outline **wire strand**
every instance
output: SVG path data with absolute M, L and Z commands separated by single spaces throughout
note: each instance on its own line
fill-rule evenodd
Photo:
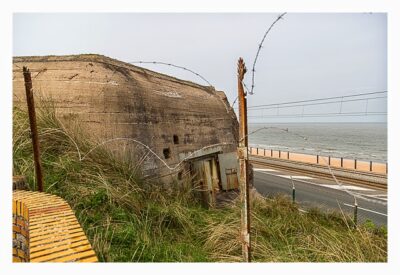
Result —
M 387 93 L 387 91 L 377 91 L 375 92 L 363 93 L 348 95 L 331 97 L 321 98 L 304 100 L 287 102 L 278 103 L 259 105 L 249 106 L 248 109 L 259 107 L 266 107 L 280 105 L 284 105 L 307 102 L 311 102 L 327 100 L 343 98 L 355 97 L 362 96 L 370 95 Z
M 260 52 L 264 42 L 268 34 L 275 24 L 280 20 L 281 20 L 286 13 L 287 12 L 280 14 L 277 18 L 270 26 L 265 33 L 260 43 L 254 60 L 252 70 L 252 81 L 251 90 L 249 94 L 252 95 L 254 94 L 253 89 L 254 91 L 255 84 L 254 86 L 255 78 L 255 68 Z
M 266 110 L 279 108 L 283 109 L 284 108 L 292 108 L 297 107 L 312 106 L 329 104 L 342 103 L 352 102 L 361 101 L 378 99 L 387 98 L 386 96 L 379 96 L 377 97 L 361 98 L 355 99 L 339 100 L 335 101 L 323 102 L 314 103 L 302 104 L 291 105 L 285 106 L 277 105 L 273 107 L 262 107 L 252 108 L 248 111 Z
M 182 66 L 172 64 L 172 63 L 161 62 L 155 61 L 134 61 L 130 62 L 127 63 L 131 64 L 147 64 L 164 65 L 169 66 L 187 71 L 195 75 L 200 78 L 208 84 L 209 86 L 214 87 L 208 80 L 198 73 L 192 70 Z

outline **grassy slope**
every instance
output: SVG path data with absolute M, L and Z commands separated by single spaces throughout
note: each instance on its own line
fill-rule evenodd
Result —
M 234 201 L 231 206 L 221 209 L 203 209 L 194 197 L 188 181 L 177 183 L 168 188 L 144 180 L 135 161 L 118 161 L 104 149 L 99 148 L 82 158 L 93 146 L 81 135 L 79 129 L 66 132 L 49 107 L 45 112 L 38 112 L 38 120 L 46 191 L 63 197 L 70 203 L 90 240 L 101 261 L 139 261 L 143 262 L 188 261 L 241 261 L 241 247 L 239 239 L 240 217 L 240 206 L 238 201 Z M 328 261 L 387 261 L 387 233 L 372 226 L 363 226 L 353 229 L 348 219 L 337 213 L 325 214 L 315 209 L 306 214 L 302 213 L 287 199 L 282 197 L 264 198 L 252 194 L 252 240 L 254 261 L 319 261 L 323 262 Z M 21 110 L 15 107 L 14 112 L 13 154 L 14 175 L 26 175 L 30 186 L 34 190 L 34 181 L 32 153 L 27 115 Z

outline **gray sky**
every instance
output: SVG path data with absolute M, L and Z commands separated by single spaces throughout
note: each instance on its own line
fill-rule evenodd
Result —
M 14 15 L 13 38 L 13 52 L 14 56 L 29 55 L 53 55 L 95 53 L 101 54 L 124 61 L 161 61 L 187 67 L 201 74 L 219 90 L 225 91 L 231 104 L 237 95 L 236 64 L 238 57 L 243 56 L 249 70 L 245 79 L 246 86 L 251 86 L 251 69 L 258 46 L 265 31 L 279 14 L 263 13 L 230 14 L 226 13 L 201 14 L 179 13 L 164 14 L 128 13 L 124 14 L 100 13 L 57 13 L 53 14 L 33 13 L 19 13 Z M 283 20 L 278 22 L 267 37 L 257 63 L 255 79 L 255 94 L 248 97 L 248 106 L 355 94 L 387 90 L 387 14 L 353 13 L 288 13 Z M 271 117 L 279 112 L 279 115 L 333 113 L 338 112 L 340 107 L 338 103 L 329 105 L 307 106 L 303 112 L 302 107 L 249 112 L 249 122 L 308 122 L 312 121 L 351 122 L 387 121 L 385 116 L 327 117 L 292 118 Z M 376 99 L 367 101 L 360 101 L 342 104 L 342 112 L 386 112 L 387 99 Z M 148 65 L 147 68 L 204 84 L 202 80 L 183 71 L 169 67 Z

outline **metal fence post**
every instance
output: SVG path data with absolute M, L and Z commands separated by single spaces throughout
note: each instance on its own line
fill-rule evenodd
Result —
M 370 167 L 369 171 L 372 172 L 372 166 L 373 164 L 371 160 L 370 163 Z
M 263 155 L 265 156 L 266 154 L 265 153 L 265 149 L 264 147 L 264 151 Z
M 296 199 L 295 200 L 295 195 L 296 189 L 295 191 L 295 186 L 293 186 L 292 189 L 292 202 L 295 203 Z
M 294 193 L 296 192 L 294 183 L 292 177 L 293 176 L 290 176 L 292 184 L 292 202 L 295 203 L 296 199 L 295 198 L 296 194 Z
M 279 150 L 279 158 L 281 158 L 281 150 Z
M 343 157 L 341 157 L 341 167 L 343 167 Z
M 331 156 L 328 156 L 328 165 L 331 165 Z
M 354 223 L 355 227 L 357 226 L 358 218 L 358 204 L 356 199 L 355 197 L 354 206 L 354 215 L 353 220 L 354 218 Z
M 317 164 L 319 164 L 319 155 L 317 155 Z
M 355 159 L 354 162 L 354 169 L 357 170 L 357 159 Z
M 247 130 L 247 100 L 242 81 L 246 72 L 246 68 L 242 58 L 239 58 L 238 65 L 238 88 L 239 110 L 239 144 L 238 153 L 240 172 L 239 182 L 240 184 L 240 196 L 242 205 L 241 212 L 241 229 L 242 251 L 243 260 L 250 263 L 251 259 L 250 217 L 250 204 L 248 176 L 248 158 L 247 149 L 248 145 Z
M 24 66 L 23 68 L 23 72 L 27 101 L 29 118 L 32 141 L 35 170 L 38 192 L 43 192 L 43 181 L 42 168 L 40 160 L 40 149 L 39 145 L 37 127 L 35 110 L 33 92 L 31 76 L 30 72 L 28 68 Z

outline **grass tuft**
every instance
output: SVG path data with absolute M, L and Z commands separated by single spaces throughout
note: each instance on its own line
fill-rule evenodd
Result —
M 237 198 L 228 206 L 218 209 L 204 209 L 196 198 L 189 178 L 175 182 L 168 187 L 145 179 L 141 173 L 143 156 L 131 156 L 125 160 L 101 147 L 91 150 L 96 145 L 88 139 L 76 125 L 68 124 L 68 129 L 57 119 L 52 104 L 40 102 L 37 111 L 42 163 L 44 172 L 44 187 L 46 192 L 58 195 L 66 199 L 74 210 L 100 260 L 110 262 L 202 262 L 219 261 L 236 262 L 241 261 L 240 222 L 240 203 Z M 253 261 L 268 262 L 387 262 L 387 231 L 375 228 L 370 222 L 355 229 L 351 227 L 351 219 L 339 213 L 323 213 L 317 209 L 312 209 L 308 214 L 299 212 L 296 204 L 292 204 L 289 198 L 281 196 L 270 198 L 265 198 L 253 192 L 251 196 L 252 222 L 251 234 L 253 251 L 252 255 Z M 23 108 L 15 107 L 13 113 L 13 174 L 26 176 L 31 190 L 36 190 L 32 152 L 27 114 Z

